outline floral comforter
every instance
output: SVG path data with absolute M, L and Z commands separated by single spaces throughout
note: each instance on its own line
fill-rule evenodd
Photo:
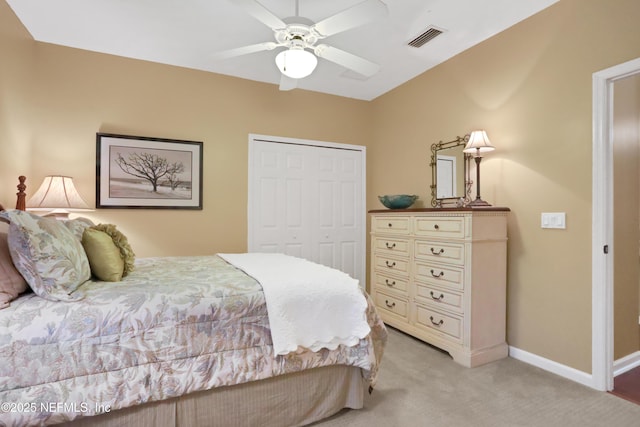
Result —
M 386 338 L 386 331 L 369 300 L 367 316 L 373 332 L 356 346 L 273 357 L 267 311 L 261 286 L 253 279 L 216 256 L 190 257 L 149 258 L 138 260 L 135 271 L 120 282 L 88 282 L 82 286 L 86 296 L 83 300 L 71 302 L 52 302 L 30 294 L 15 300 L 8 309 L 0 310 L 0 425 L 17 426 L 51 424 L 216 387 L 243 383 L 321 366 L 343 364 L 361 367 L 366 380 L 373 386 Z

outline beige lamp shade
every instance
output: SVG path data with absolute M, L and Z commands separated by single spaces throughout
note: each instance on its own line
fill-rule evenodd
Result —
M 495 148 L 491 143 L 487 135 L 486 131 L 482 130 L 478 130 L 471 132 L 468 142 L 463 151 L 466 153 L 474 154 L 479 155 L 477 154 L 493 151 Z
M 91 210 L 85 201 L 84 201 L 75 188 L 72 177 L 53 175 L 51 176 L 46 176 L 40 187 L 32 197 L 27 201 L 26 206 L 27 210 L 34 211 L 50 211 L 51 214 L 58 216 L 68 216 L 69 211 L 87 211 Z

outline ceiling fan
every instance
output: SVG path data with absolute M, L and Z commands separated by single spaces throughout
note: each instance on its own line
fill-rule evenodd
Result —
M 252 16 L 273 30 L 275 41 L 259 43 L 214 53 L 214 59 L 224 59 L 284 47 L 276 57 L 276 64 L 282 73 L 280 85 L 280 90 L 291 90 L 297 86 L 297 80 L 305 77 L 312 73 L 317 63 L 317 58 L 322 58 L 340 65 L 366 77 L 370 77 L 378 72 L 379 66 L 373 62 L 340 49 L 324 44 L 316 44 L 322 39 L 385 17 L 388 13 L 387 7 L 381 0 L 366 0 L 354 6 L 316 23 L 306 18 L 298 16 L 298 0 L 296 0 L 296 16 L 288 18 L 280 19 L 256 0 L 229 0 L 242 8 Z

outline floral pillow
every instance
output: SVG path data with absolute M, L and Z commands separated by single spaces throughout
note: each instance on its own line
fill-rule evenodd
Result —
M 0 212 L 0 216 L 10 220 L 8 240 L 9 248 L 15 267 L 19 271 L 36 294 L 47 299 L 57 301 L 71 301 L 80 299 L 84 296 L 77 289 L 90 278 L 91 274 L 89 263 L 87 257 L 80 241 L 62 222 L 52 218 L 42 217 L 18 210 Z
M 64 225 L 75 235 L 78 240 L 82 240 L 83 234 L 86 228 L 91 227 L 95 225 L 90 219 L 82 217 L 78 217 L 70 220 L 63 220 Z
M 8 246 L 8 237 L 6 233 L 0 232 L 0 309 L 8 307 L 13 299 L 17 298 L 18 295 L 28 289 L 27 283 L 21 275 L 16 269 L 11 258 Z

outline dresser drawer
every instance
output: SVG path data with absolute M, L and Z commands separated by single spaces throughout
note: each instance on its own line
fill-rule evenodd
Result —
M 373 244 L 375 250 L 381 253 L 395 254 L 403 256 L 409 256 L 409 241 L 407 240 L 389 238 L 379 237 L 374 237 Z
M 408 282 L 406 279 L 402 279 L 394 277 L 384 275 L 376 272 L 375 277 L 375 281 L 374 286 L 378 289 L 391 290 L 407 294 Z
M 456 238 L 461 239 L 465 237 L 465 217 L 415 217 L 414 231 L 417 236 L 421 236 L 443 238 Z
M 375 301 L 376 307 L 380 308 L 383 312 L 386 311 L 394 314 L 395 315 L 403 317 L 405 320 L 408 319 L 408 304 L 406 300 L 383 293 L 379 292 L 376 292 L 376 297 Z
M 372 219 L 372 225 L 371 225 L 373 233 L 390 234 L 410 234 L 410 217 L 404 217 L 386 216 L 382 217 L 374 216 Z
M 465 248 L 464 243 L 444 243 L 436 241 L 416 241 L 414 256 L 417 258 L 427 259 L 432 260 L 459 265 L 464 265 L 465 257 Z
M 416 283 L 416 301 L 420 302 L 424 304 L 442 308 L 460 313 L 463 313 L 463 298 L 462 294 L 437 288 L 427 285 Z
M 458 341 L 462 341 L 462 329 L 463 323 L 461 318 L 451 315 L 445 314 L 439 311 L 420 305 L 416 305 L 416 323 L 431 330 L 439 332 Z
M 437 263 L 419 262 L 415 262 L 415 279 L 428 283 L 448 287 L 452 289 L 461 290 L 464 288 L 464 269 L 461 267 L 449 266 Z
M 374 258 L 375 266 L 377 271 L 384 273 L 401 275 L 408 278 L 409 272 L 409 263 L 408 258 L 404 259 L 395 258 L 384 256 L 385 255 L 376 254 Z

